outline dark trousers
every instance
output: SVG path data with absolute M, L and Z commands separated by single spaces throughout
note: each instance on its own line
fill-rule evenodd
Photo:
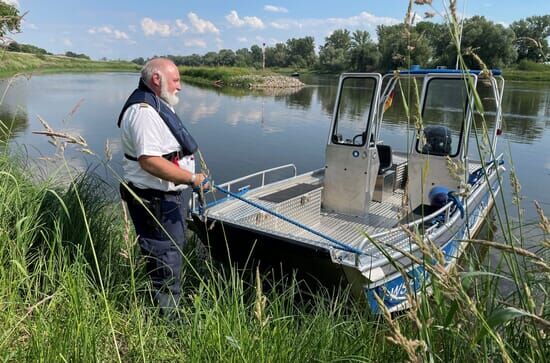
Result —
M 143 205 L 121 184 L 121 196 L 126 203 L 137 234 L 142 253 L 146 260 L 146 270 L 152 281 L 154 297 L 161 309 L 175 306 L 180 297 L 181 286 L 182 251 L 186 243 L 185 238 L 185 218 L 189 197 L 188 193 L 166 193 L 150 189 L 144 190 L 131 186 L 132 190 L 142 199 Z

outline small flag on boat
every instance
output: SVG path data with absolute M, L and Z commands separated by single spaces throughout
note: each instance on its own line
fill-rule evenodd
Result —
M 392 105 L 394 95 L 395 91 L 393 90 L 392 90 L 385 101 L 384 106 L 384 107 L 383 111 L 386 112 Z

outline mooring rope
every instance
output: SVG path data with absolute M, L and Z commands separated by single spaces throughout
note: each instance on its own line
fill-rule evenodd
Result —
M 213 187 L 221 192 L 241 201 L 263 211 L 276 217 L 284 221 L 294 225 L 300 228 L 318 236 L 329 241 L 335 245 L 332 247 L 348 252 L 350 252 L 361 255 L 365 255 L 365 253 L 345 243 L 339 241 L 333 238 L 311 228 L 266 207 L 245 198 L 237 194 L 216 185 L 212 185 Z

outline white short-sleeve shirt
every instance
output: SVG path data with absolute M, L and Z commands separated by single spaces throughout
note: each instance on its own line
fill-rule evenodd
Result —
M 162 156 L 182 149 L 168 127 L 154 108 L 146 104 L 134 104 L 126 110 L 121 120 L 121 137 L 123 153 L 138 158 L 143 155 L 150 156 Z M 173 183 L 154 176 L 142 169 L 137 161 L 130 160 L 124 157 L 123 163 L 124 177 L 127 182 L 132 182 L 136 187 L 143 188 L 149 188 L 164 191 L 174 191 L 186 189 L 187 185 L 176 185 Z M 179 160 L 179 167 L 195 173 L 195 164 L 194 155 L 189 155 Z

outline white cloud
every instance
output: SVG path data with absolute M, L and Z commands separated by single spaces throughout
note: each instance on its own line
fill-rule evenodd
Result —
M 242 43 L 244 43 L 248 42 L 248 39 L 245 37 L 238 37 L 237 40 Z
M 191 12 L 189 13 L 188 14 L 188 18 L 190 22 L 193 29 L 198 33 L 210 33 L 219 34 L 219 31 L 212 22 L 199 18 L 196 13 Z
M 124 32 L 118 30 L 114 30 L 113 33 L 115 39 L 122 39 L 127 40 L 129 39 L 128 35 Z
M 283 30 L 289 29 L 290 28 L 290 24 L 289 23 L 285 23 L 271 22 L 270 24 L 273 28 Z
M 184 41 L 184 45 L 187 47 L 193 47 L 206 48 L 207 45 L 205 41 L 201 39 L 187 39 Z
M 9 5 L 11 5 L 15 7 L 19 8 L 19 1 L 17 0 L 0 0 L 0 2 L 3 2 Z
M 63 44 L 66 46 L 71 46 L 73 45 L 72 41 L 68 38 L 64 38 L 63 40 Z
M 314 18 L 302 19 L 298 20 L 292 19 L 284 19 L 273 22 L 269 25 L 277 29 L 285 29 L 296 28 L 300 29 L 307 28 L 314 28 L 321 29 L 328 31 L 339 28 L 371 27 L 374 28 L 379 25 L 392 25 L 400 23 L 403 20 L 389 17 L 379 17 L 367 12 L 361 12 L 360 14 L 345 18 L 328 18 L 322 19 Z
M 176 19 L 176 26 L 182 33 L 186 32 L 189 28 L 187 24 L 186 24 L 181 20 L 180 19 Z
M 265 5 L 264 8 L 265 11 L 279 13 L 286 13 L 289 11 L 285 8 L 272 5 Z
M 125 32 L 112 28 L 108 26 L 101 26 L 103 27 L 92 28 L 88 29 L 88 33 L 91 34 L 106 34 L 111 37 L 115 39 L 119 39 L 128 40 L 129 36 Z
M 236 11 L 232 10 L 225 18 L 231 25 L 235 27 L 239 27 L 248 26 L 255 29 L 263 29 L 265 26 L 263 22 L 260 18 L 256 17 L 250 17 L 246 16 L 241 19 Z
M 142 19 L 141 23 L 141 27 L 143 32 L 146 36 L 150 36 L 154 35 L 158 33 L 161 37 L 167 37 L 171 35 L 171 30 L 169 25 L 165 23 L 157 22 L 150 18 L 147 17 Z

